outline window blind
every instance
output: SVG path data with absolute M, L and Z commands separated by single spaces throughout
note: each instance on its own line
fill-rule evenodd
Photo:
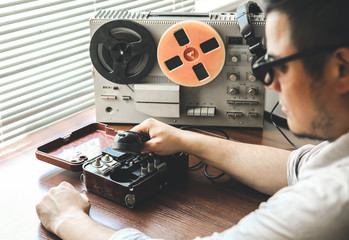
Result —
M 183 12 L 192 11 L 195 0 L 74 0 L 70 1 L 62 0 L 1 0 L 0 5 L 0 137 L 0 151 L 4 152 L 6 146 L 33 131 L 37 130 L 85 109 L 94 104 L 93 82 L 91 72 L 92 67 L 89 55 L 89 47 L 90 35 L 88 19 L 94 16 L 95 10 L 111 8 L 128 9 L 138 11 L 144 10 L 163 11 L 179 11 Z

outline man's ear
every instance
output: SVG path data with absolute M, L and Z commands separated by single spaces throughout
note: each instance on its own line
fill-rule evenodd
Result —
M 337 49 L 334 55 L 337 69 L 337 77 L 338 81 L 336 83 L 336 91 L 341 94 L 344 94 L 349 92 L 349 47 L 344 47 Z

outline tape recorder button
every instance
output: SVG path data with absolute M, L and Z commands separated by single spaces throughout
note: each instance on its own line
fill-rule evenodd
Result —
M 192 107 L 187 107 L 187 116 L 194 116 L 194 108 Z
M 201 110 L 201 116 L 208 116 L 208 108 L 206 107 L 202 107 Z
M 260 115 L 259 114 L 255 112 L 250 112 L 249 115 L 249 117 L 256 118 Z
M 209 107 L 208 110 L 208 115 L 206 115 L 212 117 L 215 116 L 215 109 L 216 111 L 215 107 Z
M 131 99 L 131 96 L 128 96 L 124 95 L 123 94 L 122 99 L 127 101 Z
M 101 95 L 101 99 L 108 100 L 113 100 L 117 99 L 117 96 L 113 95 Z
M 201 108 L 200 107 L 196 107 L 195 109 L 194 107 L 194 116 L 200 116 L 201 114 Z

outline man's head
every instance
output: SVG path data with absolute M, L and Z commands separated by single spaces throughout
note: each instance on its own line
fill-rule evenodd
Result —
M 349 29 L 345 13 L 349 7 L 349 0 L 264 0 L 265 12 L 267 16 L 266 35 L 267 49 L 269 57 L 277 59 L 283 57 L 321 47 L 320 50 L 289 62 L 273 67 L 271 72 L 274 80 L 270 88 L 280 93 L 280 102 L 288 118 L 289 127 L 295 134 L 324 139 L 334 140 L 349 130 Z M 332 46 L 330 49 L 325 46 Z

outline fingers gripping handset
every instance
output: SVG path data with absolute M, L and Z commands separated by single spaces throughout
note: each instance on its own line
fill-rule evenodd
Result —
M 119 152 L 134 153 L 138 154 L 142 152 L 141 151 L 143 143 L 149 140 L 150 140 L 150 138 L 149 134 L 145 133 L 141 133 L 133 131 L 118 131 L 113 141 L 112 148 L 114 150 L 121 151 Z
M 180 152 L 185 152 L 185 150 L 181 140 L 184 136 L 183 131 L 175 127 L 159 121 L 154 119 L 150 118 L 137 125 L 130 130 L 133 131 L 150 134 L 150 139 L 144 143 L 142 147 L 142 151 L 146 152 L 150 152 L 154 153 L 158 155 L 169 155 Z

